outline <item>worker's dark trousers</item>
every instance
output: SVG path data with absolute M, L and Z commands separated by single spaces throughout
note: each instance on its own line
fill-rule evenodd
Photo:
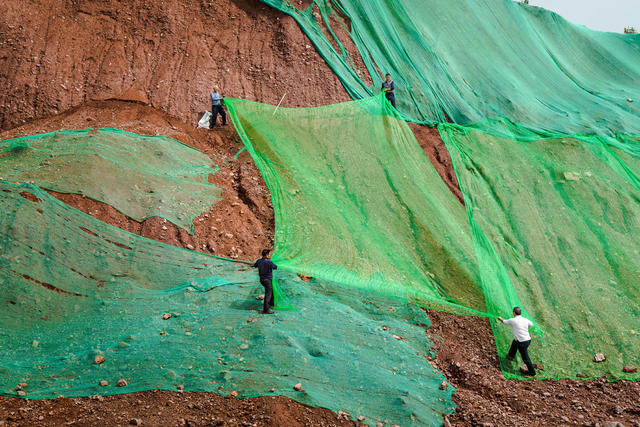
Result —
M 387 99 L 391 104 L 394 108 L 396 108 L 395 95 L 393 94 L 387 94 L 385 95 Z
M 265 292 L 263 308 L 263 312 L 269 311 L 271 306 L 274 306 L 274 298 L 272 280 L 271 278 L 267 279 L 260 278 L 261 285 L 265 288 Z
M 210 124 L 210 129 L 214 128 L 216 123 L 218 114 L 220 114 L 222 119 L 222 124 L 225 125 L 226 123 L 226 113 L 223 108 L 222 105 L 212 105 L 212 108 Z
M 535 375 L 535 369 L 532 363 L 528 354 L 528 348 L 532 340 L 522 341 L 524 342 L 519 342 L 514 339 L 510 348 L 508 355 L 510 358 L 514 358 L 516 355 L 516 351 L 519 351 L 523 361 L 527 367 L 530 375 Z

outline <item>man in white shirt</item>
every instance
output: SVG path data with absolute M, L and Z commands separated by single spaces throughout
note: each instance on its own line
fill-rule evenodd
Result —
M 499 321 L 505 324 L 511 325 L 514 336 L 514 338 L 506 359 L 513 360 L 514 359 L 518 350 L 524 362 L 527 367 L 528 371 L 525 375 L 530 376 L 536 376 L 535 369 L 528 355 L 528 348 L 531 342 L 531 338 L 528 329 L 534 325 L 529 319 L 527 319 L 521 316 L 522 311 L 520 307 L 514 307 L 513 312 L 514 317 L 506 320 L 498 316 Z

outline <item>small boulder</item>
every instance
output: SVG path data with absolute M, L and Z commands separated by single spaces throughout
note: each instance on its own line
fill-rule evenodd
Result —
M 108 385 L 108 381 L 104 380 L 101 380 L 99 383 L 99 385 L 103 387 Z
M 128 385 L 128 382 L 124 379 L 119 379 L 117 383 L 117 384 L 119 387 L 123 387 Z
M 638 372 L 638 368 L 635 366 L 629 365 L 627 365 L 623 367 L 623 372 L 626 373 L 636 373 Z
M 196 249 L 195 248 L 193 245 L 189 244 L 186 245 L 187 249 L 192 250 Z
M 168 313 L 164 313 L 166 314 L 163 314 L 162 318 L 165 320 L 166 320 L 172 317 L 172 314 Z
M 629 99 L 628 97 L 627 102 L 631 102 L 630 103 L 634 101 L 630 98 Z
M 297 383 L 294 387 L 293 386 L 294 390 L 299 392 L 303 390 L 302 385 L 301 383 Z
M 135 418 L 131 420 L 130 420 L 129 424 L 131 425 L 138 426 L 142 425 L 142 421 L 139 419 Z
M 270 387 L 269 392 L 273 392 L 271 393 L 275 392 L 275 388 L 271 388 Z
M 579 173 L 573 172 L 564 172 L 563 175 L 566 181 L 576 181 L 580 180 L 581 176 Z
M 177 390 L 182 391 L 184 390 L 184 385 L 177 385 Z
M 446 381 L 442 381 L 439 387 L 440 390 L 444 390 L 446 389 L 448 385 L 447 385 Z
M 600 353 L 595 353 L 593 361 L 597 363 L 598 363 L 602 362 L 606 360 L 606 356 L 604 354 Z
M 96 355 L 94 359 L 94 364 L 99 365 L 105 362 L 106 359 L 101 355 Z
M 18 390 L 17 393 L 18 396 L 26 396 L 26 392 L 25 392 L 22 390 Z
M 230 391 L 232 392 L 228 395 L 233 398 L 234 398 L 238 396 L 238 392 L 234 390 L 235 391 Z

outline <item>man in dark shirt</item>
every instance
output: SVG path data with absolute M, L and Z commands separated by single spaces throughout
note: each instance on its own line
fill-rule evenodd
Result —
M 226 124 L 226 114 L 223 107 L 221 101 L 223 99 L 219 92 L 221 90 L 216 86 L 210 94 L 211 102 L 212 106 L 210 126 L 210 130 L 214 128 L 216 123 L 218 114 L 220 114 L 222 121 L 222 125 L 225 126 Z
M 395 88 L 394 83 L 391 79 L 389 74 L 387 73 L 385 76 L 385 80 L 382 84 L 382 88 L 388 101 L 389 101 L 394 108 L 396 108 L 395 98 L 394 91 Z
M 263 311 L 264 314 L 273 314 L 274 312 L 269 308 L 274 306 L 274 298 L 272 280 L 272 271 L 278 268 L 270 259 L 270 250 L 265 248 L 262 252 L 262 258 L 256 261 L 253 267 L 258 268 L 261 285 L 265 288 Z

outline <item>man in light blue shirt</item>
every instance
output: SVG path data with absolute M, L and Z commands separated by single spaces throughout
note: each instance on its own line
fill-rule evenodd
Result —
M 211 114 L 210 129 L 214 128 L 216 123 L 218 114 L 220 114 L 222 121 L 222 125 L 225 126 L 226 124 L 226 113 L 223 108 L 221 101 L 223 99 L 219 92 L 219 87 L 215 86 L 210 94 L 212 109 Z

